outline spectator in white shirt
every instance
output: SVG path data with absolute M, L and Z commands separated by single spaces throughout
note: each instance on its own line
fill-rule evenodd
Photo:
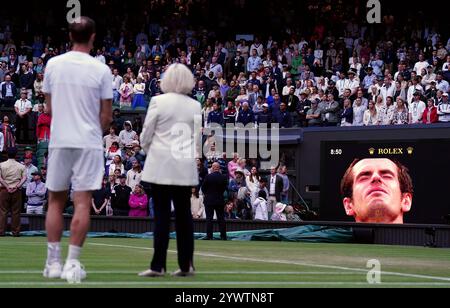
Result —
M 20 99 L 16 101 L 15 105 L 16 119 L 16 136 L 18 141 L 22 141 L 27 142 L 29 141 L 29 116 L 32 110 L 32 103 L 27 99 L 27 95 L 28 95 L 26 91 L 22 91 Z M 22 132 L 23 134 L 23 138 L 21 138 Z
M 430 64 L 426 61 L 424 55 L 422 54 L 419 55 L 419 60 L 415 65 L 413 69 L 416 73 L 418 75 L 422 76 L 422 69 L 427 69 L 427 68 Z
M 420 100 L 421 98 L 421 93 L 417 91 L 414 95 L 413 101 L 409 104 L 409 124 L 417 124 L 421 123 L 423 115 L 424 112 L 426 108 L 426 104 L 422 101 Z
M 383 101 L 385 105 L 386 103 L 387 97 L 394 97 L 394 95 L 396 91 L 396 87 L 395 85 L 389 77 L 387 77 L 384 79 L 384 83 L 380 90 L 380 94 L 383 98 Z

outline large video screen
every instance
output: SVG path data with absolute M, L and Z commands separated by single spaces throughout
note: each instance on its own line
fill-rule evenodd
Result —
M 440 140 L 422 140 L 402 142 L 372 142 L 349 141 L 345 142 L 323 142 L 321 149 L 321 197 L 320 219 L 327 221 L 347 221 L 361 223 L 403 224 L 409 223 L 426 224 L 443 224 L 450 213 L 450 138 Z

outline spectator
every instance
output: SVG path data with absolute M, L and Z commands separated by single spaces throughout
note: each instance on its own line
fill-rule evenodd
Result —
M 135 187 L 139 184 L 141 183 L 142 175 L 142 168 L 140 162 L 134 157 L 130 159 L 132 164 L 132 169 L 127 172 L 127 176 L 126 185 L 130 187 Z
M 278 175 L 277 173 L 277 169 L 275 166 L 271 167 L 270 174 L 267 179 L 267 183 L 269 183 L 268 196 L 268 202 L 269 206 L 268 208 L 268 212 L 271 213 L 275 212 L 275 205 L 279 202 L 281 202 L 281 193 L 282 195 L 284 189 L 284 185 L 283 178 Z
M 279 168 L 279 172 L 278 174 L 283 180 L 283 190 L 281 194 L 281 202 L 286 203 L 290 202 L 289 201 L 289 197 L 290 181 L 288 175 L 287 176 L 288 171 L 287 166 L 282 166 Z
M 108 135 L 103 138 L 103 145 L 106 153 L 108 153 L 110 149 L 113 145 L 113 143 L 117 143 L 116 150 L 120 148 L 119 146 L 119 142 L 120 142 L 119 136 L 116 135 L 116 130 L 115 126 L 111 126 L 109 130 L 109 135 Z
M 250 108 L 249 103 L 245 102 L 242 106 L 242 110 L 239 111 L 236 123 L 240 123 L 245 126 L 249 125 L 250 124 L 255 124 L 255 117 L 252 110 Z
M 242 219 L 243 220 L 253 220 L 252 207 L 250 196 L 250 193 L 248 189 L 244 186 L 239 189 L 236 200 L 237 211 L 238 213 L 238 218 Z
M 292 128 L 293 122 L 291 114 L 288 112 L 286 103 L 281 103 L 279 109 L 280 110 L 276 113 L 277 115 L 276 122 L 274 123 L 278 123 L 280 128 Z
M 267 125 L 267 127 L 269 127 L 273 120 L 269 109 L 269 105 L 266 103 L 262 104 L 263 110 L 257 117 L 257 123 L 259 127 L 263 124 Z
M 229 179 L 232 180 L 236 178 L 235 173 L 239 166 L 238 163 L 239 159 L 239 155 L 236 153 L 235 153 L 232 160 L 228 163 L 228 171 Z
M 11 229 L 14 237 L 19 237 L 21 228 L 20 215 L 22 208 L 22 197 L 21 188 L 27 179 L 26 171 L 24 166 L 16 161 L 17 152 L 17 148 L 8 148 L 8 160 L 0 164 L 0 185 L 1 183 L 0 192 L 0 237 L 5 236 L 7 217 L 8 213 L 11 212 Z
M 439 122 L 439 120 L 437 112 L 437 108 L 438 107 L 434 106 L 434 99 L 428 99 L 427 102 L 427 107 L 424 112 L 422 122 L 423 120 L 423 124 L 431 124 Z
M 393 116 L 395 111 L 395 107 L 393 103 L 393 98 L 391 97 L 387 97 L 386 104 L 386 105 L 382 110 L 380 113 L 380 119 L 381 125 L 392 125 L 393 121 Z
M 229 101 L 228 104 L 227 109 L 226 107 L 223 113 L 224 124 L 225 126 L 228 124 L 235 124 L 237 115 L 237 111 L 232 101 Z
M 439 122 L 446 123 L 450 122 L 450 105 L 449 98 L 448 100 L 449 95 L 448 93 L 444 93 L 442 96 L 442 101 L 443 102 L 439 103 L 438 108 Z
M 38 144 L 42 142 L 49 142 L 50 138 L 51 122 L 51 117 L 48 111 L 48 108 L 45 104 L 44 108 L 44 112 L 38 116 L 37 124 L 36 129 L 36 133 Z
M 286 218 L 288 222 L 300 222 L 302 221 L 298 215 L 294 212 L 294 208 L 291 206 L 286 206 L 285 212 L 286 214 Z
M 20 100 L 17 100 L 15 104 L 16 120 L 16 128 L 17 126 L 16 136 L 18 141 L 29 142 L 29 120 L 30 122 L 29 116 L 31 112 L 32 108 L 32 104 L 27 98 L 27 93 L 22 90 Z M 23 135 L 23 138 L 20 137 Z
M 213 109 L 208 115 L 207 123 L 210 128 L 212 124 L 214 126 L 220 125 L 218 126 L 223 126 L 223 120 L 224 122 L 223 114 L 220 110 L 219 107 L 220 106 L 216 103 L 213 104 Z
M 130 212 L 129 213 L 129 217 L 147 217 L 148 215 L 148 204 L 149 202 L 148 197 L 145 193 L 142 185 L 138 184 L 135 187 L 134 191 L 131 195 L 129 201 Z
M 287 220 L 287 218 L 285 212 L 287 205 L 281 203 L 277 203 L 274 209 L 274 212 L 270 219 L 273 221 L 282 221 L 286 222 Z
M 258 194 L 258 198 L 257 199 L 253 201 L 252 205 L 253 209 L 254 217 L 255 220 L 268 221 L 269 219 L 268 215 L 267 202 L 267 196 L 265 191 L 261 190 Z
M 113 83 L 112 85 L 113 89 L 113 93 L 114 99 L 113 97 L 113 102 L 115 105 L 119 104 L 120 100 L 120 92 L 119 92 L 123 83 L 123 79 L 119 74 L 119 70 L 117 69 L 113 69 Z M 121 127 L 123 126 L 118 126 Z
M 119 90 L 120 98 L 120 108 L 130 108 L 131 106 L 134 92 L 134 88 L 132 82 L 131 84 L 131 80 L 130 76 L 126 75 L 123 79 L 124 81 Z
M 392 123 L 395 125 L 404 125 L 409 123 L 409 114 L 408 109 L 405 104 L 405 102 L 402 98 L 398 97 L 397 100 L 397 106 L 394 112 L 393 119 Z
M 116 130 L 116 134 L 117 136 L 120 132 L 120 130 L 124 128 L 124 126 L 125 120 L 122 118 L 120 109 L 115 109 L 113 112 L 113 121 L 112 125 L 115 129 Z
M 191 204 L 191 212 L 194 219 L 201 219 L 206 217 L 205 213 L 205 209 L 203 196 L 199 195 L 199 190 L 195 187 L 193 189 L 192 187 Z
M 120 184 L 116 185 L 111 193 L 112 199 L 111 197 L 112 203 L 112 208 L 114 212 L 114 216 L 121 216 L 128 217 L 130 208 L 128 203 L 132 192 L 132 189 L 126 185 L 126 176 L 122 174 L 118 177 Z
M 257 190 L 259 190 L 259 185 L 260 177 L 258 173 L 257 167 L 252 167 L 251 172 L 246 178 L 246 186 L 248 189 L 251 195 L 251 198 L 252 204 L 255 199 L 255 195 L 257 195 Z
M 334 96 L 332 94 L 328 94 L 327 99 L 321 112 L 322 112 L 325 126 L 336 126 L 338 125 L 339 117 L 339 103 L 334 100 Z
M 353 126 L 364 126 L 364 114 L 367 109 L 367 107 L 366 106 L 362 104 L 362 98 L 358 97 L 355 101 L 353 108 Z
M 27 204 L 27 214 L 32 215 L 44 215 L 44 207 L 47 202 L 47 189 L 42 181 L 42 174 L 38 171 L 32 174 L 33 178 L 33 182 L 30 182 L 27 186 L 26 191 L 26 195 L 28 199 Z
M 341 113 L 340 115 L 341 121 L 341 125 L 342 127 L 349 126 L 353 126 L 353 122 L 354 112 L 352 107 L 352 103 L 350 99 L 345 99 L 344 104 L 344 109 Z
M 225 211 L 224 216 L 225 220 L 235 220 L 237 219 L 236 210 L 235 206 L 233 201 L 229 201 L 226 205 L 225 207 Z
M 2 104 L 0 104 L 0 106 L 2 105 L 6 107 L 13 107 L 16 101 L 15 98 L 17 94 L 18 91 L 16 85 L 12 80 L 12 76 L 10 74 L 6 74 L 8 75 L 5 75 L 5 80 L 0 85 L 0 92 L 2 100 Z
M 124 126 L 123 124 L 124 129 L 120 132 L 119 137 L 120 143 L 119 143 L 122 149 L 126 148 L 131 146 L 137 135 L 137 134 L 133 129 L 133 127 L 131 121 L 125 121 Z
M 125 171 L 124 163 L 123 165 L 122 157 L 119 155 L 115 155 L 117 156 L 114 156 L 113 160 L 110 165 L 108 175 L 111 174 L 112 174 L 116 171 L 114 170 L 120 170 L 123 175 Z M 114 150 L 114 148 L 111 149 Z
M 3 157 L 4 145 L 4 137 L 3 133 L 0 132 L 0 162 L 3 162 L 3 158 L 2 155 Z
M 311 101 L 311 107 L 308 111 L 306 115 L 307 126 L 311 127 L 315 127 L 322 126 L 322 114 L 321 109 L 317 106 L 319 106 L 319 99 L 318 99 Z
M 417 124 L 422 122 L 423 114 L 426 108 L 425 102 L 421 101 L 421 94 L 420 92 L 416 92 L 415 94 L 414 92 L 414 97 L 413 101 L 409 104 L 409 124 Z
M 254 49 L 251 51 L 252 55 L 249 59 L 248 57 L 247 66 L 247 72 L 253 72 L 258 71 L 261 64 L 262 64 L 262 60 L 258 55 L 256 50 Z
M 91 210 L 92 215 L 97 216 L 104 216 L 108 215 L 106 209 L 111 199 L 111 192 L 110 187 L 108 184 L 108 178 L 104 177 L 102 183 L 102 187 L 101 189 L 94 192 L 92 196 L 92 212 Z
M 137 108 L 147 108 L 147 105 L 144 97 L 146 84 L 143 81 L 142 77 L 137 77 L 137 81 L 135 85 L 134 86 L 133 92 L 134 94 L 132 104 L 132 108 L 133 110 Z
M 379 125 L 380 123 L 380 118 L 377 110 L 373 101 L 369 101 L 368 106 L 369 106 L 368 110 L 365 111 L 364 116 L 363 123 L 364 121 L 364 126 L 370 126 Z

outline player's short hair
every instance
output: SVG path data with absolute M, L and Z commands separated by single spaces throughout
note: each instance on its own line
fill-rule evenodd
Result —
M 389 159 L 398 167 L 398 178 L 400 185 L 400 189 L 402 194 L 408 193 L 413 194 L 414 190 L 412 180 L 408 168 L 398 161 L 394 159 Z M 364 159 L 355 159 L 349 167 L 346 172 L 341 182 L 341 192 L 342 198 L 353 198 L 353 192 L 354 176 L 353 169 L 356 164 Z
M 94 33 L 96 33 L 96 24 L 94 20 L 88 17 L 84 16 L 83 16 L 74 22 L 69 24 L 69 31 L 71 35 L 73 43 L 82 44 L 87 44 Z
M 195 82 L 194 77 L 191 71 L 185 65 L 177 63 L 169 66 L 169 67 L 165 73 L 161 82 L 161 90 L 165 93 L 190 94 L 195 86 Z

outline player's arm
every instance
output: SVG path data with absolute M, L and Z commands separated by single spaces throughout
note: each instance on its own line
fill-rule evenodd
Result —
M 112 116 L 113 111 L 112 110 L 112 99 L 107 99 L 105 100 L 101 100 L 100 121 L 103 131 L 109 130 L 108 129 L 113 121 Z
M 47 93 L 45 93 L 45 101 L 48 112 L 49 115 L 52 116 L 52 107 L 51 94 Z

